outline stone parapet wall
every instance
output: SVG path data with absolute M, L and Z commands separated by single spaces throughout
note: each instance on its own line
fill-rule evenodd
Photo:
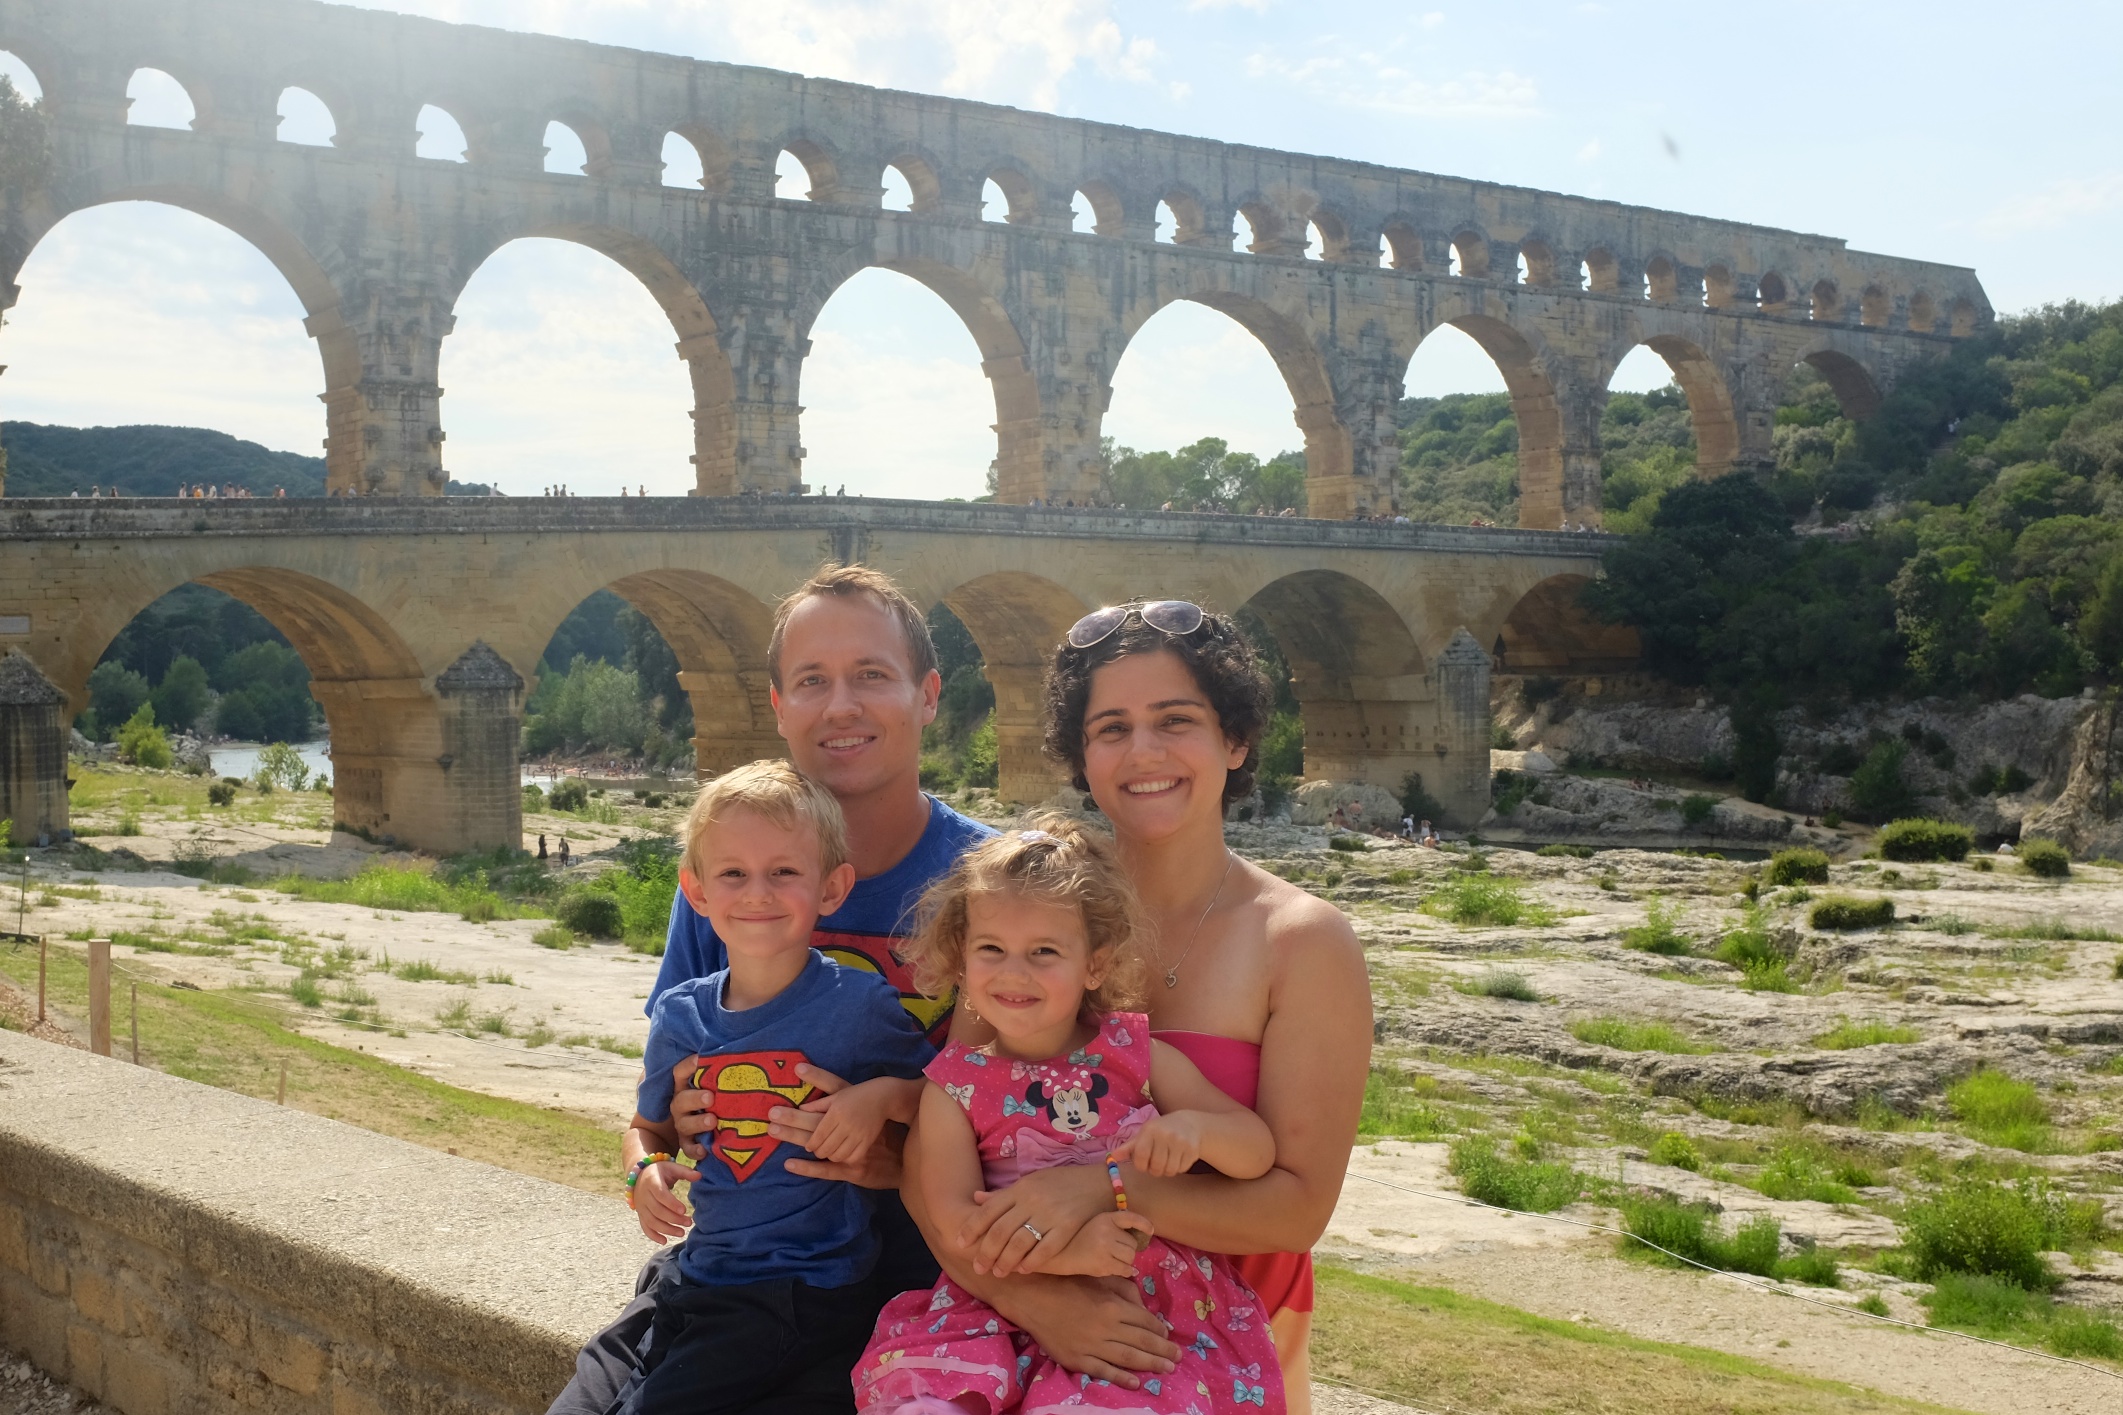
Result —
M 479 1415 L 543 1411 L 568 1378 L 575 1349 L 625 1302 L 646 1249 L 622 1203 L 372 1134 L 351 1126 L 0 1031 L 0 1343 L 126 1415 L 237 1409 L 341 1415 Z M 125 1125 L 112 1132 L 113 1102 L 123 1097 Z

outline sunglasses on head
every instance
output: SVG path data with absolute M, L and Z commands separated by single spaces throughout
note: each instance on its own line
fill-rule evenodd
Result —
M 1182 600 L 1159 600 L 1142 603 L 1104 607 L 1084 616 L 1069 629 L 1065 637 L 1068 646 L 1080 650 L 1091 648 L 1119 631 L 1131 617 L 1139 618 L 1146 626 L 1171 636 L 1183 637 L 1197 631 L 1205 621 L 1205 613 L 1198 605 Z

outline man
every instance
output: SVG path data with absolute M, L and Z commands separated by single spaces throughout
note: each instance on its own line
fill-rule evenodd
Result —
M 842 907 L 818 921 L 813 944 L 841 964 L 872 969 L 898 987 L 910 1012 L 939 1036 L 948 1028 L 950 1005 L 920 999 L 891 949 L 920 895 L 965 849 L 994 832 L 925 794 L 918 783 L 922 728 L 934 719 L 941 687 L 935 650 L 922 614 L 888 577 L 860 565 L 825 568 L 781 603 L 768 647 L 771 699 L 778 730 L 797 769 L 832 792 L 842 808 L 857 883 Z M 640 1361 L 655 1305 L 650 1295 L 670 1260 L 661 1252 L 644 1265 L 634 1302 L 579 1354 L 576 1377 L 551 1407 L 550 1415 L 601 1415 L 615 1404 Z M 674 898 L 664 961 L 644 1010 L 652 1012 L 664 989 L 726 967 L 726 951 L 706 918 L 694 911 L 681 890 Z M 898 1291 L 930 1286 L 938 1269 L 894 1192 L 879 1195 L 879 1305 Z M 862 1168 L 791 1159 L 791 1171 L 892 1190 L 897 1182 L 897 1155 L 878 1148 Z M 708 1097 L 690 1088 L 675 1095 L 671 1109 L 678 1131 L 690 1141 L 715 1124 Z M 631 1141 L 622 1158 L 629 1168 L 641 1157 Z

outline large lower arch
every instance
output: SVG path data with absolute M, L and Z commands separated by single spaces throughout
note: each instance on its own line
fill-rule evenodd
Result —
M 715 319 L 700 291 L 665 251 L 644 236 L 607 226 L 569 223 L 534 223 L 483 249 L 476 258 L 464 263 L 447 295 L 453 306 L 479 268 L 514 239 L 552 238 L 585 247 L 607 257 L 639 281 L 663 311 L 677 337 L 675 346 L 678 357 L 686 363 L 692 388 L 694 491 L 699 495 L 728 496 L 738 491 L 738 444 L 735 376 Z
M 785 756 L 785 744 L 776 731 L 771 701 L 771 676 L 767 650 L 772 627 L 772 611 L 756 597 L 727 580 L 700 571 L 665 569 L 630 574 L 606 586 L 647 617 L 680 661 L 679 682 L 693 708 L 696 771 L 705 777 L 760 758 Z
M 1697 442 L 1698 475 L 1707 479 L 1722 475 L 1733 467 L 1740 451 L 1738 423 L 1731 392 L 1719 368 L 1698 345 L 1678 335 L 1667 334 L 1648 337 L 1642 342 L 1664 360 L 1685 395 Z
M 1066 631 L 1088 608 L 1076 595 L 1050 580 L 1025 572 L 1004 571 L 985 574 L 952 587 L 940 599 L 965 625 L 982 651 L 985 673 L 996 695 L 995 717 L 999 764 L 997 793 L 1003 800 L 1030 803 L 1046 800 L 1062 784 L 1043 756 L 1043 675 Z
M 1568 501 L 1564 422 L 1561 404 L 1536 348 L 1526 336 L 1506 322 L 1489 315 L 1469 314 L 1444 321 L 1472 337 L 1496 364 L 1508 390 L 1518 431 L 1519 524 L 1529 528 L 1555 529 L 1564 526 Z
M 1843 415 L 1853 420 L 1864 420 L 1879 410 L 1883 396 L 1878 382 L 1864 365 L 1849 355 L 1831 348 L 1817 348 L 1800 355 L 1800 361 L 1809 364 L 1819 372 L 1835 395 Z
M 1255 592 L 1246 604 L 1269 626 L 1288 661 L 1305 722 L 1305 775 L 1312 779 L 1366 781 L 1395 790 L 1409 771 L 1422 772 L 1439 743 L 1436 693 L 1416 637 L 1400 613 L 1376 591 L 1348 575 L 1328 570 L 1306 570 L 1283 576 Z
M 1582 603 L 1582 591 L 1590 581 L 1588 576 L 1564 573 L 1539 582 L 1519 598 L 1505 618 L 1491 649 L 1499 674 L 1523 676 L 1579 676 L 1632 670 L 1641 662 L 1641 644 L 1634 628 L 1599 621 Z
M 806 341 L 832 295 L 864 269 L 878 268 L 904 275 L 938 296 L 958 318 L 974 342 L 994 399 L 996 446 L 995 467 L 997 501 L 1023 505 L 1047 494 L 1045 447 L 1038 381 L 1029 365 L 1025 341 L 999 296 L 973 273 L 931 256 L 903 249 L 854 261 L 824 273 L 812 286 L 800 319 L 799 334 Z

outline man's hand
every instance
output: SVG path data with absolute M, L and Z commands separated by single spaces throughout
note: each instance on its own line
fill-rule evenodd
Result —
M 692 1078 L 704 1059 L 693 1055 L 682 1060 L 673 1068 L 674 1093 L 670 1108 L 671 1121 L 681 1140 L 680 1153 L 694 1160 L 705 1159 L 708 1141 L 699 1137 L 712 1134 L 716 1124 L 712 1094 L 692 1088 Z
M 1134 1137 L 1113 1152 L 1116 1161 L 1130 1164 L 1141 1173 L 1155 1177 L 1171 1177 L 1188 1172 L 1200 1160 L 1202 1152 L 1201 1112 L 1182 1111 L 1167 1115 L 1162 1114 L 1142 1126 Z
M 1099 1214 L 1083 1225 L 1062 1252 L 1046 1266 L 1035 1268 L 1027 1265 L 1021 1270 L 1093 1277 L 1132 1277 L 1135 1260 L 1154 1234 L 1153 1225 L 1138 1213 L 1116 1211 Z
M 644 1167 L 633 1189 L 633 1206 L 643 1234 L 658 1244 L 668 1243 L 682 1237 L 693 1221 L 687 1206 L 674 1192 L 672 1186 L 679 1181 L 691 1181 L 700 1178 L 697 1171 L 676 1161 L 662 1161 Z

